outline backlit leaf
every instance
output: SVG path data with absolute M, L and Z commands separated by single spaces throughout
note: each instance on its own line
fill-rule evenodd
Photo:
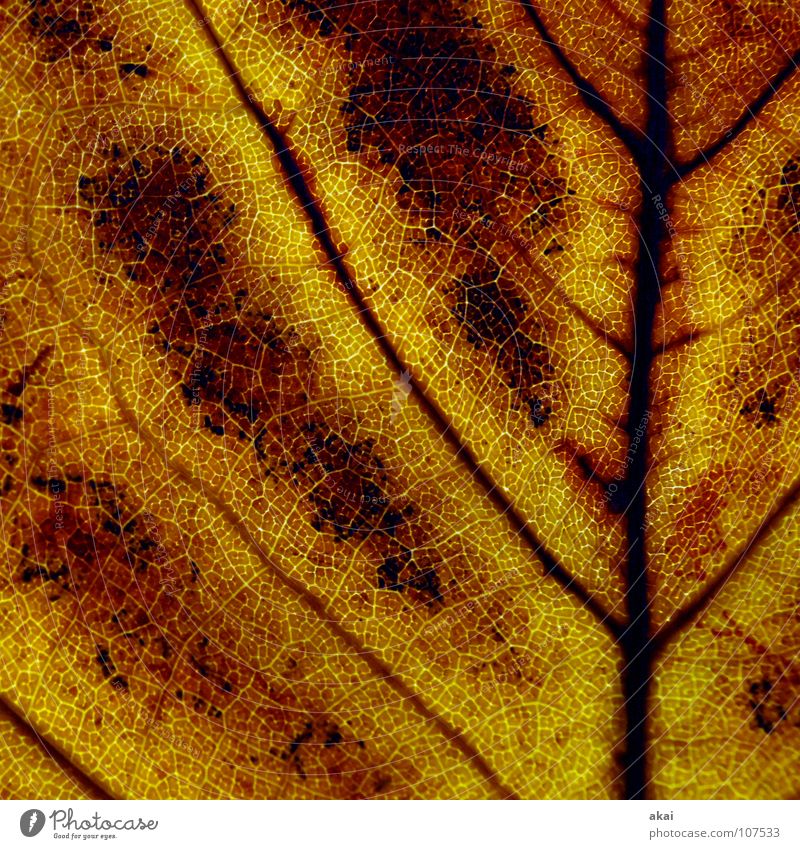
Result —
M 800 314 L 796 294 L 800 160 L 794 56 L 800 31 L 794 9 L 773 2 L 594 4 L 270 0 L 171 3 L 10 0 L 0 5 L 3 53 L 0 386 L 2 397 L 1 723 L 9 746 L 2 795 L 114 797 L 784 797 L 795 792 L 800 695 L 796 508 Z

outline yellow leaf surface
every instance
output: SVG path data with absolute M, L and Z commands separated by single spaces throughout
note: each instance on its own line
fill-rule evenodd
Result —
M 3 576 L 0 580 L 0 717 L 10 749 L 0 791 L 6 796 L 540 798 L 789 796 L 798 759 L 797 575 L 794 567 L 799 313 L 794 292 L 800 200 L 793 11 L 767 3 L 737 4 L 738 23 L 724 23 L 714 4 L 560 5 L 434 2 L 334 4 L 323 0 L 224 0 L 217 4 L 28 0 L 0 4 L 4 73 L 0 162 L 3 173 L 0 354 Z M 751 64 L 767 76 L 753 87 Z

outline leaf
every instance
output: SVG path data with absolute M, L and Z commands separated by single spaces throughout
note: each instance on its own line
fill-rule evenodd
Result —
M 587 6 L 570 18 L 558 3 L 486 4 L 231 0 L 215 5 L 39 1 L 2 4 L 0 26 L 4 50 L 1 382 L 3 427 L 2 701 L 13 768 L 2 777 L 5 797 L 79 794 L 142 797 L 781 797 L 793 795 L 800 728 L 796 548 L 798 174 L 794 11 L 767 1 Z

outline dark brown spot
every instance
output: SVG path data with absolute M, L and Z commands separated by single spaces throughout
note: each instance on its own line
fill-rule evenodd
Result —
M 74 3 L 63 0 L 26 0 L 28 11 L 26 21 L 29 35 L 35 40 L 41 61 L 52 64 L 71 55 L 80 65 L 87 53 L 105 52 L 110 49 L 111 42 L 116 34 L 114 27 L 107 24 L 102 10 L 92 0 L 78 0 Z
M 396 196 L 402 207 L 415 211 L 416 223 L 437 242 L 445 234 L 458 239 L 475 230 L 465 241 L 486 247 L 507 236 L 501 227 L 518 228 L 522 242 L 552 223 L 568 191 L 555 166 L 552 137 L 532 102 L 513 87 L 516 68 L 498 64 L 496 50 L 475 18 L 467 17 L 458 2 L 414 0 L 401 4 L 370 2 L 342 4 L 329 0 L 284 0 L 297 27 L 309 37 L 337 38 L 351 61 L 343 66 L 350 90 L 342 109 L 348 149 L 376 164 L 393 166 L 400 180 Z M 475 221 L 485 216 L 495 227 L 474 227 Z M 525 213 L 521 213 L 519 197 L 525 197 Z
M 783 730 L 788 726 L 800 727 L 800 710 L 798 710 L 798 694 L 800 690 L 800 671 L 792 661 L 767 653 L 762 658 L 761 667 L 764 674 L 759 678 L 749 681 L 746 685 L 747 700 L 751 713 L 752 726 L 770 735 Z
M 15 425 L 22 419 L 23 413 L 22 407 L 12 404 L 3 403 L 0 409 L 2 413 L 4 423 L 8 425 Z
M 108 648 L 99 646 L 98 645 L 95 660 L 101 668 L 103 675 L 107 678 L 113 674 L 116 670 L 116 668 L 111 660 Z
M 149 72 L 148 66 L 145 64 L 129 63 L 123 63 L 119 65 L 120 76 L 127 76 L 134 74 L 143 78 L 148 76 Z
M 157 346 L 168 356 L 188 412 L 210 436 L 235 440 L 250 449 L 263 474 L 274 474 L 308 494 L 312 526 L 321 533 L 361 547 L 374 560 L 374 587 L 408 592 L 426 603 L 441 600 L 436 557 L 430 546 L 431 531 L 415 520 L 415 505 L 390 493 L 394 486 L 370 437 L 349 441 L 347 433 L 364 431 L 344 406 L 334 413 L 321 407 L 314 398 L 318 391 L 312 349 L 279 312 L 281 281 L 248 279 L 248 260 L 237 228 L 236 201 L 218 186 L 201 152 L 192 147 L 134 144 L 106 151 L 106 172 L 84 174 L 78 181 L 78 194 L 93 223 L 99 247 L 107 254 L 109 265 L 121 268 L 131 287 L 144 293 L 154 312 L 149 328 Z
M 512 391 L 512 404 L 513 408 L 526 407 L 531 422 L 536 428 L 546 424 L 552 412 L 551 396 L 555 372 L 549 348 L 541 341 L 543 328 L 530 314 L 525 300 L 513 287 L 501 281 L 498 270 L 489 266 L 460 280 L 455 291 L 455 305 L 451 311 L 464 330 L 466 338 L 476 349 L 489 351 L 506 384 Z

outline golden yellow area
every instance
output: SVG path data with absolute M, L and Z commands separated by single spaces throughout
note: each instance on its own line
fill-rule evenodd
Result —
M 626 650 L 632 531 L 623 491 L 640 443 L 629 414 L 636 358 L 653 345 L 647 419 L 645 543 L 651 631 L 658 642 L 647 731 L 649 792 L 656 797 L 787 797 L 798 758 L 797 581 L 794 513 L 798 383 L 796 265 L 800 187 L 793 78 L 707 166 L 692 167 L 662 199 L 643 198 L 642 166 L 631 145 L 648 127 L 647 6 L 489 3 L 339 3 L 279 0 L 167 3 L 42 2 L 0 4 L 0 168 L 2 172 L 0 327 L 2 574 L 0 581 L 0 722 L 7 747 L 3 797 L 258 798 L 603 798 L 624 796 Z M 715 60 L 717 11 L 670 2 L 667 89 L 675 162 L 689 162 L 719 137 L 687 92 L 700 84 L 727 128 L 764 87 L 734 84 L 752 63 L 781 63 L 754 38 Z M 653 338 L 640 338 L 641 232 L 647 204 L 665 204 Z M 791 14 L 769 10 L 769 34 L 789 43 Z

